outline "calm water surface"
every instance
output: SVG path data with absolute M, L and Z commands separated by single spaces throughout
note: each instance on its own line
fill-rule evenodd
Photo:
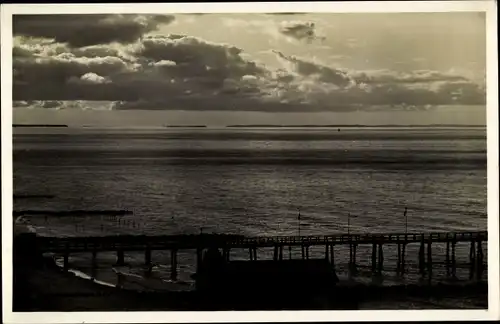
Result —
M 300 209 L 301 217 L 300 232 L 304 235 L 321 235 L 347 232 L 348 214 L 350 214 L 350 232 L 404 232 L 404 207 L 408 207 L 408 232 L 485 230 L 487 222 L 486 207 L 486 131 L 480 128 L 410 128 L 388 129 L 373 128 L 331 129 L 111 129 L 70 128 L 66 129 L 14 129 L 14 192 L 24 194 L 55 194 L 55 199 L 15 201 L 15 209 L 67 210 L 72 209 L 130 209 L 134 215 L 117 218 L 99 217 L 31 218 L 30 222 L 40 234 L 68 236 L 77 235 L 105 235 L 111 233 L 171 234 L 209 232 L 229 232 L 252 236 L 297 235 L 299 226 L 297 216 Z M 155 252 L 153 259 L 156 263 L 152 278 L 144 279 L 143 254 L 128 253 L 129 267 L 114 270 L 127 274 L 130 287 L 149 289 L 190 287 L 195 256 L 187 252 L 180 256 L 180 281 L 173 283 L 169 281 L 169 253 Z M 113 254 L 102 253 L 97 278 L 109 282 L 115 281 L 112 265 L 116 258 Z M 75 255 L 71 261 L 76 268 L 88 273 L 90 264 L 88 255 Z M 387 247 L 387 284 L 400 281 L 389 271 L 395 254 Z M 360 263 L 369 266 L 371 252 L 368 247 L 358 252 Z M 346 252 L 338 247 L 339 273 L 342 277 Z M 419 248 L 409 245 L 409 268 L 416 266 L 413 250 Z M 234 250 L 231 258 L 246 258 L 249 252 Z M 271 258 L 271 251 L 261 250 L 259 258 Z M 419 276 L 410 272 L 404 280 L 417 281 Z M 466 257 L 468 247 L 459 245 L 459 253 Z M 325 252 L 319 247 L 313 254 L 319 257 Z M 362 271 L 358 280 L 369 279 Z M 292 257 L 299 257 L 299 251 L 292 250 Z M 440 252 L 445 248 L 437 245 L 435 249 Z

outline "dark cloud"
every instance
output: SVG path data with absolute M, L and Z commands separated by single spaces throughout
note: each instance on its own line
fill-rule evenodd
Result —
M 155 30 L 161 24 L 166 24 L 170 23 L 175 19 L 172 15 L 106 15 L 102 14 L 70 15 L 58 14 L 56 15 L 16 15 L 13 19 L 13 35 L 47 38 L 61 43 L 65 43 L 73 47 L 82 47 L 91 45 L 104 44 L 113 42 L 130 43 L 135 41 L 141 37 L 146 33 Z
M 168 35 L 164 36 L 146 36 L 127 46 L 118 44 L 96 44 L 74 48 L 75 44 L 39 42 L 20 37 L 13 50 L 14 87 L 13 96 L 20 106 L 56 109 L 76 108 L 85 109 L 85 104 L 81 103 L 72 105 L 67 102 L 88 101 L 107 101 L 109 109 L 151 109 L 281 111 L 345 111 L 379 109 L 425 109 L 431 105 L 464 104 L 485 104 L 485 88 L 460 75 L 428 70 L 423 70 L 404 73 L 385 70 L 369 71 L 351 71 L 274 51 L 284 67 L 278 70 L 270 69 L 248 58 L 241 48 L 228 44 L 215 43 L 187 35 Z M 158 22 L 168 18 L 136 16 L 132 19 L 146 19 Z M 91 18 L 100 21 L 105 18 L 101 16 Z
M 386 70 L 381 70 L 377 71 L 352 73 L 352 77 L 358 82 L 369 84 L 380 83 L 415 83 L 428 82 L 451 81 L 466 81 L 468 78 L 454 74 L 448 74 L 436 71 L 428 70 L 418 70 L 407 73 L 397 72 Z
M 324 40 L 324 36 L 318 36 L 316 33 L 316 28 L 315 23 L 311 22 L 295 21 L 289 21 L 287 22 L 283 22 L 279 29 L 279 32 L 284 35 L 300 41 L 304 41 L 311 42 L 317 39 Z
M 245 75 L 258 75 L 265 71 L 254 62 L 244 59 L 241 55 L 243 51 L 239 48 L 231 45 L 208 42 L 196 37 L 181 35 L 169 35 L 167 36 L 157 36 L 144 38 L 135 53 L 140 58 L 154 65 L 168 76 L 176 79 L 181 78 L 186 78 L 217 87 L 221 86 L 224 80 L 229 79 L 237 79 Z M 168 64 L 161 64 L 160 62 L 171 62 Z
M 297 58 L 293 56 L 287 56 L 282 53 L 278 51 L 273 51 L 280 59 L 292 65 L 291 69 L 295 72 L 301 75 L 306 76 L 315 76 L 319 81 L 336 85 L 340 87 L 345 87 L 352 83 L 352 80 L 348 74 L 343 71 L 316 63 Z
M 30 84 L 38 87 L 53 83 L 58 85 L 63 84 L 73 77 L 80 77 L 85 74 L 90 73 L 94 73 L 105 76 L 112 75 L 129 70 L 128 64 L 118 57 L 111 56 L 90 58 L 88 57 L 77 57 L 69 52 L 51 57 L 32 57 L 24 59 L 18 58 L 13 60 L 13 67 L 16 71 L 14 83 L 20 82 Z

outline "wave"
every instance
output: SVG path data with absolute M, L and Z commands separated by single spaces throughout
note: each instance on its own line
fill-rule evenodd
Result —
M 89 280 L 97 284 L 105 286 L 117 288 L 118 287 L 114 284 L 96 279 L 89 275 L 79 270 L 73 268 L 69 268 L 67 271 L 72 273 L 76 276 L 83 279 Z M 62 270 L 64 269 L 64 262 L 62 257 L 53 256 L 53 259 L 56 265 Z

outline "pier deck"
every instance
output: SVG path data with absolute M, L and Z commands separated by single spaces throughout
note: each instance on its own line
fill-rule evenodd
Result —
M 320 236 L 287 236 L 265 237 L 245 237 L 238 235 L 163 235 L 159 236 L 131 235 L 72 237 L 37 237 L 39 251 L 59 253 L 66 252 L 72 253 L 90 251 L 115 251 L 119 249 L 127 251 L 184 249 L 192 249 L 213 247 L 224 248 L 251 248 L 285 246 L 351 245 L 356 244 L 404 244 L 420 242 L 467 242 L 488 241 L 487 231 L 478 231 L 474 232 L 450 232 L 416 233 L 363 234 L 344 234 Z
M 212 249 L 222 250 L 222 257 L 229 262 L 231 249 L 248 249 L 250 261 L 257 260 L 257 248 L 274 247 L 274 261 L 283 260 L 284 247 L 302 246 L 302 259 L 309 259 L 309 247 L 314 246 L 325 246 L 324 259 L 329 260 L 335 269 L 335 257 L 334 246 L 343 245 L 349 245 L 349 273 L 355 275 L 357 271 L 356 251 L 359 245 L 372 245 L 371 261 L 372 273 L 380 275 L 384 268 L 384 246 L 391 244 L 397 246 L 397 261 L 396 272 L 403 275 L 406 271 L 406 247 L 410 244 L 418 244 L 418 267 L 421 275 L 431 277 L 436 261 L 432 258 L 439 252 L 432 248 L 434 243 L 446 244 L 446 275 L 456 278 L 457 261 L 456 256 L 456 244 L 460 242 L 470 244 L 469 259 L 469 277 L 480 280 L 487 266 L 487 258 L 484 257 L 483 246 L 489 239 L 486 231 L 472 232 L 399 233 L 377 234 L 344 234 L 319 236 L 246 237 L 239 235 L 210 234 L 190 235 L 165 235 L 161 236 L 129 235 L 83 237 L 36 237 L 30 242 L 25 241 L 30 250 L 35 250 L 39 253 L 49 252 L 64 255 L 64 269 L 69 270 L 69 255 L 73 253 L 91 252 L 93 267 L 96 263 L 97 252 L 114 251 L 117 255 L 116 265 L 125 265 L 125 251 L 144 251 L 145 264 L 151 269 L 152 259 L 152 250 L 169 250 L 171 254 L 170 261 L 172 281 L 176 279 L 178 263 L 177 255 L 179 250 L 195 249 L 197 256 L 197 268 L 201 265 L 205 251 Z

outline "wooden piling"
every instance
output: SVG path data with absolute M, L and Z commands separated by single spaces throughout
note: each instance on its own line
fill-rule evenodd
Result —
M 289 258 L 291 261 L 292 257 L 292 246 L 290 245 L 288 246 L 289 250 Z
M 397 246 L 397 262 L 396 271 L 398 275 L 400 273 L 401 263 L 401 244 L 398 243 Z
M 479 282 L 481 280 L 483 271 L 484 269 L 484 262 L 483 264 L 484 257 L 482 247 L 482 241 L 480 240 L 479 239 L 477 243 L 476 270 L 476 278 Z
M 429 239 L 427 246 L 427 263 L 429 278 L 430 279 L 432 275 L 432 269 L 433 265 L 432 258 L 432 239 Z
M 356 275 L 357 271 L 356 257 L 357 251 L 357 244 L 353 244 L 353 255 L 352 262 L 350 266 L 350 273 L 351 271 L 353 275 Z
M 121 288 L 122 286 L 123 288 L 124 281 L 124 277 L 122 273 L 118 271 L 116 272 L 117 278 L 117 287 Z
M 283 249 L 284 249 L 283 245 L 280 245 L 279 250 L 279 259 L 280 261 L 283 260 Z
M 256 260 L 257 260 L 257 247 L 254 247 L 253 250 L 253 259 Z
M 117 259 L 116 264 L 117 266 L 121 266 L 125 265 L 124 256 L 124 251 L 122 249 L 118 249 L 117 252 Z
M 329 246 L 327 243 L 325 246 L 325 258 L 328 262 L 329 258 Z
M 301 246 L 302 258 L 303 259 L 305 259 L 305 246 L 302 244 Z
M 275 245 L 274 248 L 274 252 L 273 257 L 274 261 L 277 261 L 278 259 L 279 248 L 278 245 Z
M 353 245 L 351 242 L 349 245 L 349 270 L 352 266 L 353 260 Z
M 372 273 L 376 273 L 377 271 L 377 245 L 378 244 L 374 243 L 372 245 Z
M 401 269 L 400 269 L 402 276 L 405 272 L 405 261 L 406 247 L 406 243 L 404 243 L 402 244 L 402 248 L 401 265 Z
M 196 251 L 197 258 L 196 268 L 197 266 L 197 272 L 199 272 L 201 268 L 203 260 L 203 248 L 199 248 L 201 247 L 197 248 L 197 253 Z
M 305 249 L 306 253 L 306 259 L 309 259 L 309 248 L 311 247 L 307 246 L 306 247 Z
M 64 255 L 63 271 L 64 270 L 66 273 L 69 269 L 69 254 L 67 251 Z
M 92 252 L 92 268 L 95 268 L 97 265 L 97 250 L 94 248 Z
M 378 273 L 381 274 L 383 270 L 383 263 L 384 259 L 383 252 L 383 244 L 379 244 L 378 255 Z
M 475 241 L 471 241 L 469 257 L 470 259 L 470 266 L 469 279 L 471 280 L 474 276 L 475 268 L 475 264 L 476 260 Z
M 420 244 L 419 255 L 419 270 L 421 275 L 424 276 L 425 274 L 425 249 L 423 236 Z
M 334 247 L 333 243 L 330 247 L 330 261 L 333 269 L 335 269 L 335 258 L 334 251 Z
M 151 263 L 151 250 L 149 246 L 147 246 L 145 252 L 145 265 L 150 265 Z
M 446 276 L 449 277 L 451 273 L 450 268 L 450 241 L 447 241 L 446 244 L 446 258 L 445 262 L 446 266 Z
M 254 255 L 253 253 L 253 249 L 251 246 L 249 249 L 249 253 L 250 261 L 253 261 L 254 260 L 253 255 Z
M 223 258 L 225 261 L 229 261 L 230 259 L 230 249 L 226 247 L 224 247 L 223 250 Z
M 456 242 L 454 239 L 451 244 L 451 274 L 452 278 L 456 279 L 456 252 L 455 254 L 456 248 Z
M 171 280 L 176 280 L 177 278 L 177 251 L 176 249 L 172 249 L 171 252 Z

